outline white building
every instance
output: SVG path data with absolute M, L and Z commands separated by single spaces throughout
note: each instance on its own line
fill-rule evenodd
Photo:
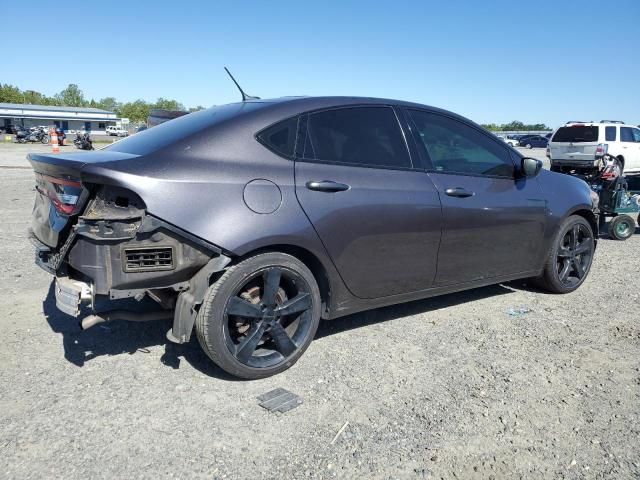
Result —
M 86 131 L 99 135 L 104 134 L 107 126 L 116 125 L 121 119 L 113 112 L 95 108 L 50 106 L 4 103 L 0 103 L 0 127 L 6 128 L 10 125 L 21 125 L 27 127 L 35 126 L 56 127 L 62 128 L 65 132 Z

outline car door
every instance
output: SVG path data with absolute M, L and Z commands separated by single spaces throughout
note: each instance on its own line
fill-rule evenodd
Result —
M 518 177 L 510 151 L 479 128 L 460 119 L 427 110 L 407 110 L 413 125 L 414 134 L 426 164 L 427 174 L 438 189 L 443 207 L 444 227 L 437 265 L 436 286 L 461 284 L 490 278 L 527 272 L 539 269 L 547 212 L 545 200 L 536 178 Z
M 434 281 L 442 224 L 442 214 L 438 192 L 430 179 L 418 168 L 414 167 L 396 111 L 391 105 L 343 107 L 310 113 L 301 117 L 295 164 L 296 193 L 300 203 L 349 290 L 359 298 L 374 298 L 416 291 L 430 287 Z
M 627 171 L 633 170 L 635 171 L 640 170 L 640 129 L 633 127 L 620 126 L 620 138 L 622 150 L 622 154 L 625 160 L 624 170 Z

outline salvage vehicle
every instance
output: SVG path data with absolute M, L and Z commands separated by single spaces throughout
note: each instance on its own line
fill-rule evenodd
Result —
M 578 288 L 588 276 L 596 246 L 597 224 L 590 188 L 583 180 L 546 171 L 539 160 L 525 157 L 473 122 L 446 110 L 403 101 L 348 97 L 289 97 L 265 101 L 243 95 L 243 101 L 184 115 L 93 152 L 29 155 L 37 185 L 31 237 L 36 247 L 36 262 L 55 277 L 56 304 L 60 310 L 81 319 L 82 328 L 117 319 L 134 320 L 174 318 L 167 339 L 181 344 L 189 341 L 193 330 L 208 357 L 230 374 L 247 379 L 266 377 L 290 368 L 309 346 L 321 321 L 365 310 L 528 277 L 547 291 L 566 294 Z M 117 305 L 124 299 L 153 299 L 159 309 L 137 313 L 121 309 L 94 311 L 97 299 Z

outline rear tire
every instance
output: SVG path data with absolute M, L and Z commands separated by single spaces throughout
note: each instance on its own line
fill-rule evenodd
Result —
M 595 246 L 594 234 L 590 223 L 584 218 L 578 215 L 572 215 L 562 223 L 547 255 L 542 276 L 534 280 L 539 287 L 552 293 L 564 294 L 576 290 L 584 281 L 588 275 L 592 263 Z
M 531 149 L 533 148 L 531 144 L 527 144 L 526 147 L 527 149 Z
M 617 240 L 626 240 L 632 236 L 635 230 L 635 224 L 633 219 L 631 216 L 624 214 L 626 215 L 619 215 L 613 218 L 609 224 L 609 233 L 611 237 Z M 640 215 L 639 218 L 640 221 Z
M 295 364 L 314 338 L 320 320 L 321 298 L 317 282 L 309 269 L 295 257 L 277 252 L 270 252 L 251 257 L 227 269 L 220 279 L 210 286 L 196 320 L 196 331 L 200 345 L 212 361 L 229 374 L 246 379 L 264 378 L 281 372 Z

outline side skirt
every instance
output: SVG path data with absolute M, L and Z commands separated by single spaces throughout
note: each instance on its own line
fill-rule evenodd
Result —
M 369 300 L 358 299 L 354 297 L 344 301 L 335 308 L 332 309 L 327 319 L 333 319 L 367 310 L 438 296 L 482 287 L 511 281 L 526 278 L 538 277 L 542 274 L 542 270 L 533 270 L 504 276 L 493 277 L 465 283 L 459 284 L 436 287 L 410 293 L 385 297 Z

